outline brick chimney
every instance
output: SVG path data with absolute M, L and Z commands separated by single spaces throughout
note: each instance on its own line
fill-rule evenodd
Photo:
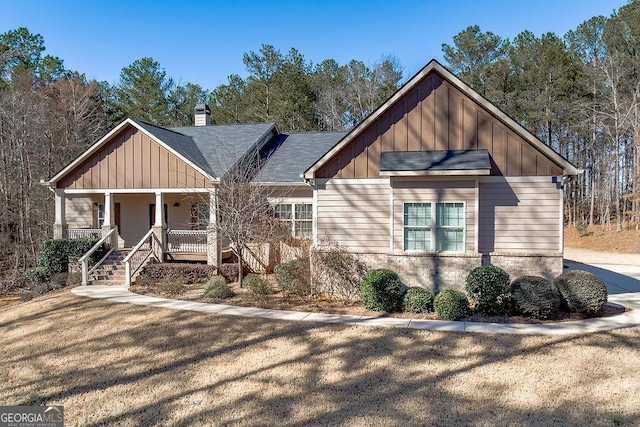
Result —
M 210 109 L 208 105 L 203 103 L 200 103 L 196 105 L 194 110 L 195 114 L 195 121 L 194 126 L 209 126 L 211 123 L 211 113 Z

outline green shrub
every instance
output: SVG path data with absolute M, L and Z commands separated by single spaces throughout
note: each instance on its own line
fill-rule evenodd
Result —
M 368 272 L 363 279 L 361 287 L 361 301 L 363 306 L 369 309 L 378 311 L 393 312 L 398 311 L 401 307 L 403 294 L 402 291 L 402 284 L 398 276 L 394 271 L 387 269 L 376 269 Z
M 558 313 L 561 303 L 561 296 L 556 286 L 548 280 L 542 277 L 530 276 L 524 276 L 514 280 L 511 284 L 510 289 L 511 298 L 516 309 L 522 314 L 540 319 L 546 319 Z
M 45 283 L 49 281 L 51 274 L 47 268 L 43 267 L 35 267 L 25 271 L 24 274 L 29 286 L 35 283 Z
M 67 254 L 69 262 L 75 263 L 95 245 L 97 244 L 100 239 L 96 238 L 82 238 L 78 239 L 69 239 L 67 246 Z M 103 258 L 107 251 L 106 246 L 102 245 L 91 255 L 90 259 L 92 263 L 96 263 Z
M 475 309 L 480 313 L 486 315 L 504 315 L 507 311 L 509 300 L 509 289 L 510 279 L 508 274 L 503 270 L 498 267 L 489 265 L 476 268 L 470 272 L 466 278 L 465 284 L 465 288 L 469 296 L 475 304 Z
M 247 288 L 250 292 L 256 295 L 269 295 L 274 293 L 273 287 L 271 283 L 258 274 L 248 274 L 243 280 L 243 287 Z
M 279 288 L 283 291 L 285 295 L 296 295 L 307 299 L 311 294 L 311 288 L 310 265 L 308 258 L 303 258 L 301 259 L 292 261 L 276 265 L 274 269 L 276 276 L 276 280 Z
M 41 249 L 38 260 L 38 265 L 47 269 L 51 274 L 66 273 L 69 267 L 69 262 L 77 263 L 79 259 L 95 245 L 97 244 L 100 239 L 94 238 L 84 238 L 82 239 L 51 239 L 44 242 Z M 103 258 L 106 253 L 106 248 L 103 244 L 90 256 L 90 260 L 93 264 Z
M 434 295 L 430 290 L 419 287 L 409 287 L 403 296 L 402 305 L 403 311 L 418 313 L 427 313 L 433 311 L 433 305 Z
M 219 275 L 217 275 L 210 278 L 208 282 L 204 286 L 204 292 L 203 297 L 209 299 L 207 298 L 216 299 L 227 299 L 233 297 L 235 294 L 233 290 L 228 286 L 224 277 Z
M 144 267 L 138 279 L 143 275 L 156 282 L 168 277 L 179 277 L 183 279 L 185 284 L 194 284 L 205 283 L 211 277 L 216 274 L 217 270 L 215 266 L 202 264 L 178 263 L 160 263 L 156 264 L 149 264 Z
M 471 312 L 468 299 L 465 293 L 461 291 L 453 289 L 447 289 L 440 292 L 435 296 L 434 303 L 434 308 L 437 315 L 443 319 L 452 320 L 458 320 L 469 316 Z
M 593 314 L 601 309 L 607 301 L 608 295 L 606 286 L 603 281 L 593 274 L 589 272 L 580 270 L 572 270 L 562 274 L 555 279 L 554 283 L 557 287 L 562 297 L 563 302 L 569 311 L 589 314 Z
M 70 240 L 66 239 L 53 239 L 44 241 L 39 256 L 38 265 L 48 270 L 50 274 L 63 273 L 68 271 L 68 255 L 70 244 L 69 245 Z
M 161 292 L 170 296 L 177 296 L 181 294 L 185 291 L 184 285 L 182 279 L 178 277 L 168 277 L 162 280 L 161 280 L 159 285 Z

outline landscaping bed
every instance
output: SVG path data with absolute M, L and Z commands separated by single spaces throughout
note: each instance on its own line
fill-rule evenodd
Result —
M 390 313 L 371 310 L 361 306 L 359 302 L 344 302 L 322 297 L 304 298 L 293 295 L 285 295 L 281 290 L 269 295 L 256 295 L 246 288 L 240 287 L 236 281 L 228 284 L 235 294 L 233 297 L 225 299 L 219 298 L 204 298 L 204 284 L 183 284 L 183 291 L 176 293 L 163 291 L 159 282 L 155 284 L 138 285 L 134 283 L 129 290 L 135 293 L 159 297 L 189 301 L 271 309 L 349 315 L 357 316 L 380 317 L 407 318 L 426 320 L 443 320 L 434 313 L 421 313 L 399 312 Z M 625 308 L 618 305 L 607 304 L 599 311 L 592 315 L 563 312 L 549 319 L 539 319 L 523 316 L 486 316 L 476 313 L 460 320 L 465 321 L 491 323 L 505 323 L 536 324 L 583 320 L 588 318 L 618 315 L 624 312 Z M 275 285 L 275 275 L 267 275 L 266 279 Z

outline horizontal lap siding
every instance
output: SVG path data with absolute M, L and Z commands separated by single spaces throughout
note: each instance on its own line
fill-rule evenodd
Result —
M 93 228 L 94 224 L 94 212 L 93 210 L 94 204 L 98 201 L 86 196 L 67 196 L 65 198 L 65 216 L 66 222 L 69 228 Z
M 149 220 L 150 222 L 149 205 L 155 203 L 155 196 L 151 194 L 137 194 L 133 195 L 123 194 L 116 194 L 113 201 L 121 204 L 121 230 L 119 230 L 120 236 L 124 241 L 124 247 L 132 247 L 137 244 L 150 228 Z
M 465 252 L 475 252 L 475 246 L 475 181 L 393 181 L 394 209 L 394 251 L 402 251 L 404 247 L 404 232 L 403 228 L 404 216 L 403 206 L 405 202 L 465 202 Z
M 479 206 L 480 222 L 479 228 L 480 244 L 479 251 L 484 252 L 558 252 L 560 244 L 560 204 L 562 193 L 549 178 L 549 182 L 510 182 L 506 180 L 499 182 L 480 182 L 480 202 Z
M 390 214 L 389 183 L 381 183 L 339 184 L 328 183 L 324 185 L 319 185 L 317 193 L 318 202 L 317 209 L 317 228 L 319 241 L 326 239 L 336 242 L 353 250 L 377 252 L 389 252 L 389 222 Z

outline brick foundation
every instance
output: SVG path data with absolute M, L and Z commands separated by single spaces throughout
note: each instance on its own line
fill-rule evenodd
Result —
M 400 254 L 370 253 L 357 253 L 352 253 L 366 264 L 370 269 L 383 268 L 388 268 L 396 272 L 405 286 L 420 286 L 436 292 L 450 288 L 463 290 L 465 277 L 471 270 L 481 265 L 482 254 L 416 254 L 412 255 Z
M 502 253 L 490 253 L 482 255 L 482 265 L 493 265 L 501 268 L 507 272 L 512 280 L 519 277 L 527 275 L 540 276 L 552 281 L 563 272 L 563 253 L 547 254 Z
M 369 269 L 388 268 L 396 272 L 405 286 L 420 286 L 436 292 L 446 289 L 455 289 L 464 290 L 466 277 L 470 271 L 482 265 L 494 265 L 503 269 L 509 274 L 512 279 L 525 275 L 536 275 L 552 280 L 562 273 L 563 259 L 562 254 L 542 254 L 498 253 L 482 254 L 478 253 L 456 254 L 432 254 L 372 253 L 351 252 L 366 264 Z

